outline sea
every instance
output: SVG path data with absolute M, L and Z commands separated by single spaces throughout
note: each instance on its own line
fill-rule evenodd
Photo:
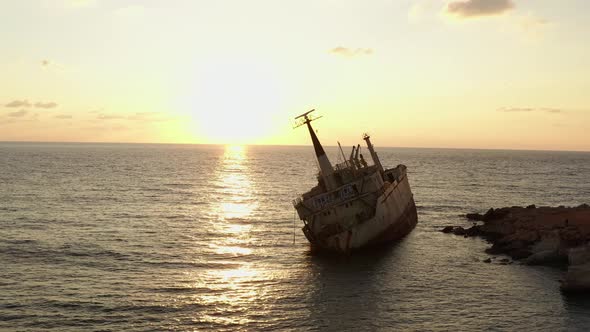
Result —
M 470 226 L 464 215 L 470 212 L 484 212 L 491 207 L 536 205 L 541 206 L 575 206 L 590 202 L 590 153 L 569 152 L 394 148 L 375 148 L 386 168 L 405 163 L 418 209 L 418 226 L 399 243 L 374 251 L 342 256 L 313 255 L 301 230 L 302 223 L 295 215 L 292 200 L 316 184 L 317 167 L 312 146 L 246 146 L 58 143 L 22 143 L 0 142 L 0 331 L 568 331 L 590 331 L 590 296 L 561 294 L 559 287 L 564 270 L 554 267 L 528 266 L 515 263 L 502 266 L 500 256 L 490 264 L 482 262 L 490 256 L 483 251 L 490 245 L 483 240 L 444 234 L 439 230 L 448 225 Z M 333 146 L 326 149 L 333 164 L 338 161 L 339 152 Z

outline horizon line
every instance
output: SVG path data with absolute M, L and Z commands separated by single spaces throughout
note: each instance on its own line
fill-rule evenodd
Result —
M 0 140 L 0 143 L 26 143 L 49 144 L 122 144 L 151 145 L 191 145 L 214 146 L 264 146 L 287 147 L 313 147 L 313 145 L 289 144 L 243 144 L 221 143 L 186 143 L 156 142 L 118 142 L 96 141 L 16 141 L 6 141 Z M 461 147 L 435 147 L 413 146 L 384 146 L 386 145 L 378 147 L 387 148 L 414 149 L 431 149 L 454 150 L 476 150 L 499 151 L 528 151 L 551 152 L 575 152 L 590 153 L 590 150 L 565 150 L 543 149 L 535 149 L 503 148 L 483 148 Z M 338 145 L 324 145 L 325 147 L 338 148 Z

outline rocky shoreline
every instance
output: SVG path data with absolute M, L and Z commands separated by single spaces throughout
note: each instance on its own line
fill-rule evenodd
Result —
M 568 266 L 568 271 L 562 283 L 562 290 L 567 291 L 590 290 L 590 206 L 585 204 L 575 207 L 537 207 L 533 205 L 525 207 L 514 206 L 495 209 L 491 208 L 485 214 L 475 213 L 468 213 L 465 217 L 473 222 L 473 226 L 466 228 L 459 226 L 448 226 L 443 228 L 441 232 L 467 237 L 482 237 L 493 245 L 485 251 L 491 255 L 509 255 L 513 260 L 532 265 L 551 265 Z M 510 264 L 509 259 L 501 259 L 500 264 Z M 483 261 L 490 263 L 490 258 Z

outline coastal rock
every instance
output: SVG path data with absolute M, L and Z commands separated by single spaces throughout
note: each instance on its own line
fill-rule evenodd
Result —
M 483 221 L 483 224 L 476 224 L 469 228 L 447 226 L 443 231 L 468 237 L 475 236 L 483 237 L 493 245 L 485 251 L 491 254 L 505 254 L 511 256 L 515 260 L 524 259 L 526 264 L 563 264 L 566 259 L 568 249 L 582 245 L 590 241 L 590 205 L 584 204 L 574 207 L 538 207 L 533 204 L 526 207 L 517 206 L 500 208 L 491 208 L 483 214 L 477 213 L 469 213 L 465 215 L 467 219 L 475 221 Z
M 453 234 L 458 235 L 466 235 L 466 232 L 464 228 L 460 226 L 456 226 L 458 227 L 453 228 Z
M 468 213 L 467 215 L 466 213 L 466 218 L 470 220 L 481 221 L 483 221 L 484 216 L 478 213 Z
M 567 258 L 559 253 L 557 250 L 546 250 L 544 251 L 538 252 L 531 255 L 524 260 L 524 263 L 528 265 L 549 265 L 558 264 L 560 265 L 564 263 Z
M 515 260 L 521 260 L 526 258 L 530 256 L 531 254 L 530 250 L 523 248 L 518 248 L 520 249 L 516 249 L 508 251 L 507 254 Z
M 452 233 L 454 228 L 454 226 L 448 226 L 444 227 L 441 231 L 441 232 L 446 233 Z
M 590 246 L 588 243 L 587 245 L 575 248 L 570 249 L 568 252 L 568 260 L 571 266 L 583 265 L 589 263 L 590 263 Z
M 565 292 L 571 292 L 590 291 L 590 245 L 585 245 L 580 247 L 570 249 L 568 256 L 568 258 L 570 265 L 566 274 L 565 275 L 560 288 Z
M 481 234 L 480 226 L 475 225 L 465 230 L 465 235 L 470 236 L 477 236 Z
M 489 221 L 498 219 L 502 218 L 506 216 L 510 213 L 510 209 L 518 208 L 520 207 L 513 207 L 511 208 L 505 208 L 495 209 L 491 208 L 485 213 L 483 217 L 483 221 Z
M 558 236 L 547 236 L 541 239 L 532 246 L 532 250 L 534 254 L 539 253 L 551 251 L 549 252 L 556 252 L 559 250 L 560 246 L 560 240 Z M 557 234 L 552 234 L 555 235 Z

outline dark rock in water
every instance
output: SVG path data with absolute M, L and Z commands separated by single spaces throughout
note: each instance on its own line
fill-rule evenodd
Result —
M 502 254 L 505 253 L 505 249 L 499 244 L 498 243 L 494 243 L 492 246 L 492 247 L 486 249 L 485 252 L 492 255 Z
M 486 263 L 491 263 L 492 259 L 491 261 L 491 258 L 488 258 L 484 260 L 482 261 Z
M 567 256 L 562 254 L 557 250 L 543 250 L 532 254 L 524 260 L 524 263 L 528 265 L 551 265 L 562 266 L 567 263 Z
M 484 216 L 479 213 L 468 213 L 467 215 L 466 213 L 466 218 L 470 220 L 482 221 L 484 220 Z
M 480 226 L 475 225 L 469 228 L 465 231 L 466 235 L 471 236 L 476 236 L 480 235 L 481 231 L 480 230 Z
M 528 246 L 526 242 L 520 241 L 516 241 L 512 242 L 503 239 L 493 242 L 492 248 L 485 249 L 486 253 L 494 255 L 501 254 L 505 254 L 511 257 L 516 260 L 522 259 L 526 258 L 531 255 L 531 251 Z
M 483 219 L 483 221 L 489 221 L 499 219 L 504 217 L 508 214 L 509 214 L 511 208 L 507 208 L 495 209 L 491 208 L 484 214 Z M 511 209 L 520 208 L 518 207 L 514 207 Z
M 526 264 L 559 265 L 563 264 L 569 248 L 572 248 L 590 243 L 590 205 L 584 204 L 574 207 L 537 207 L 533 204 L 526 207 L 515 206 L 495 209 L 491 208 L 483 214 L 471 213 L 465 215 L 468 220 L 483 221 L 483 224 L 475 224 L 469 228 L 447 226 L 442 231 L 466 237 L 479 236 L 489 241 L 493 245 L 484 251 L 492 255 L 508 255 L 514 260 L 523 260 Z M 577 275 L 582 273 L 579 268 L 575 268 L 571 274 L 572 280 L 579 279 Z M 566 287 L 579 288 L 577 281 L 570 281 Z M 590 263 L 588 263 L 588 284 L 590 289 Z M 510 264 L 511 260 L 503 261 L 499 264 Z
M 458 226 L 454 228 L 452 232 L 454 233 L 452 234 L 459 235 L 465 235 L 466 233 L 464 228 L 460 226 Z
M 508 255 L 512 257 L 515 260 L 519 260 L 524 259 L 530 256 L 531 255 L 531 251 L 527 249 L 521 248 L 523 249 L 516 249 L 509 251 L 508 250 Z
M 448 226 L 444 227 L 441 231 L 441 232 L 446 233 L 452 233 L 454 228 L 454 226 Z
M 528 246 L 528 245 L 525 241 L 519 240 L 514 240 L 503 238 L 498 242 L 503 246 L 503 248 L 507 251 L 519 250 Z
M 570 264 L 562 282 L 561 287 L 562 291 L 575 294 L 576 293 L 586 293 L 590 291 L 590 245 L 586 244 L 586 245 L 570 249 L 568 255 L 568 259 Z

